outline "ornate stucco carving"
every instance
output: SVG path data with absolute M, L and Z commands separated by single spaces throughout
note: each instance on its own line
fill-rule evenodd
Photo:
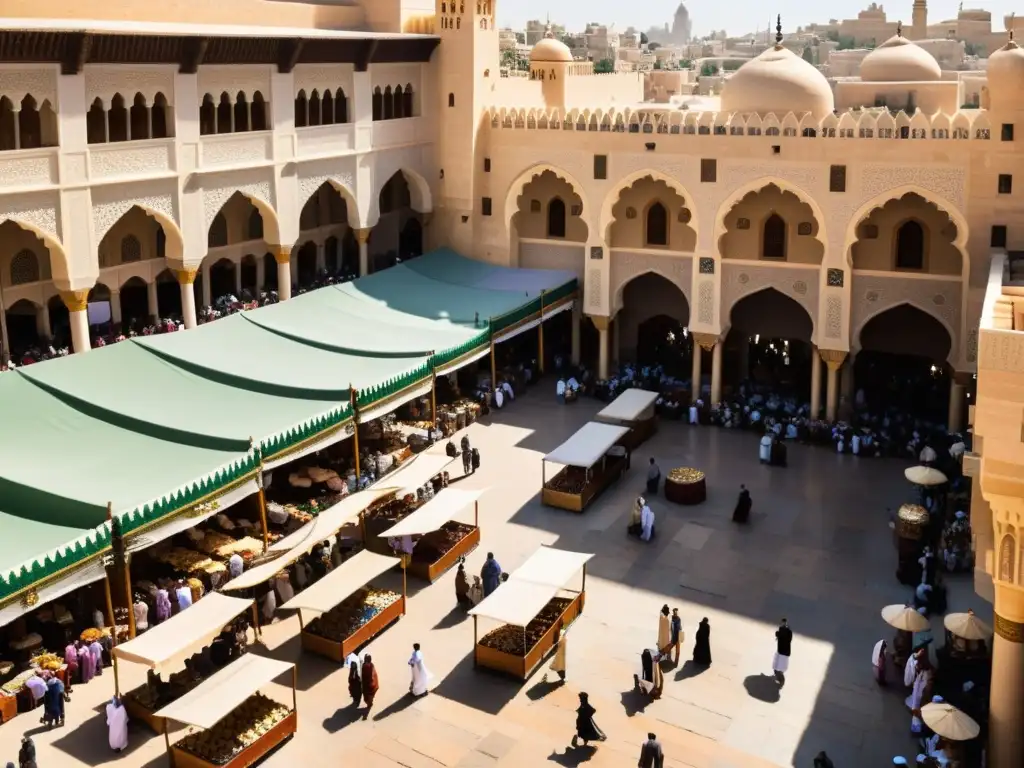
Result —
M 698 322 L 703 325 L 712 325 L 714 322 L 714 282 L 711 280 L 703 280 L 699 283 L 698 290 Z
M 233 165 L 239 165 L 249 162 L 256 162 L 265 161 L 268 157 L 269 139 L 264 136 L 246 136 L 242 134 L 238 137 L 233 137 L 229 139 L 217 138 L 202 142 L 202 166 Z
M 954 353 L 959 347 L 961 300 L 961 284 L 959 280 L 930 280 L 893 276 L 861 275 L 854 273 L 851 293 L 852 305 L 850 338 L 853 344 L 857 345 L 862 329 L 871 318 L 889 309 L 905 304 L 913 306 L 941 321 L 949 333 Z
M 825 337 L 831 339 L 838 339 L 842 338 L 842 320 L 843 306 L 842 299 L 836 295 L 827 296 L 826 303 L 826 320 Z
M 721 309 L 722 317 L 728 317 L 736 303 L 744 297 L 768 288 L 772 288 L 796 301 L 807 311 L 813 322 L 817 319 L 820 268 L 813 266 L 805 268 L 793 268 L 773 266 L 759 266 L 731 263 L 728 259 L 721 262 L 722 272 L 722 290 Z
M 11 196 L 0 198 L 0 223 L 9 219 L 35 228 L 61 242 L 57 224 L 57 210 L 56 193 L 51 195 Z
M 979 369 L 990 370 L 1017 374 L 1024 373 L 1024 334 L 993 333 L 982 332 L 979 339 L 978 362 Z
M 92 210 L 93 216 L 94 235 L 97 243 L 101 242 L 103 238 L 122 216 L 133 207 L 137 206 L 148 213 L 155 212 L 165 216 L 180 226 L 173 194 L 168 193 L 139 197 L 131 197 L 113 200 L 104 200 L 94 197 Z
M 274 200 L 270 181 L 260 181 L 245 184 L 233 185 L 203 190 L 204 217 L 205 227 L 209 228 L 213 220 L 224 204 L 234 193 L 239 192 L 248 197 L 257 199 L 274 208 Z
M 56 81 L 57 73 L 55 68 L 38 69 L 22 68 L 8 69 L 0 70 L 0 96 L 6 96 L 16 105 L 20 103 L 26 95 L 31 95 L 40 106 L 46 100 L 56 111 L 57 107 L 56 92 Z
M 613 249 L 610 254 L 611 270 L 610 288 L 614 303 L 618 304 L 621 300 L 621 293 L 627 283 L 636 277 L 648 272 L 660 275 L 676 285 L 682 292 L 689 305 L 691 302 L 692 258 L 644 252 L 646 253 Z
M 221 93 L 226 92 L 230 95 L 233 104 L 238 91 L 244 92 L 250 101 L 255 91 L 260 91 L 265 100 L 269 102 L 271 98 L 270 79 L 271 67 L 264 65 L 253 65 L 249 66 L 202 66 L 199 70 L 198 79 L 199 87 L 198 92 L 200 101 L 207 92 L 218 102 Z
M 763 178 L 775 178 L 792 183 L 809 193 L 816 194 L 827 182 L 827 169 L 817 165 L 800 165 L 792 163 L 774 163 L 770 162 L 756 163 L 747 162 L 739 161 L 719 161 L 718 186 L 722 187 L 721 198 L 725 199 L 737 189 L 753 181 Z
M 56 154 L 46 154 L 39 156 L 17 157 L 4 158 L 0 154 L 0 186 L 22 187 L 52 184 L 56 182 Z
M 84 70 L 85 78 L 86 104 L 90 106 L 96 98 L 100 98 L 105 107 L 109 108 L 114 95 L 118 93 L 124 98 L 127 107 L 131 107 L 136 93 L 141 93 L 145 98 L 148 106 L 152 106 L 156 93 L 162 93 L 171 106 L 174 102 L 174 75 L 177 68 L 173 66 L 159 67 L 112 67 L 87 65 Z
M 968 332 L 966 348 L 966 359 L 968 363 L 977 364 L 978 353 L 979 331 L 977 328 L 971 328 Z
M 588 311 L 593 312 L 600 312 L 603 306 L 602 285 L 602 270 L 599 268 L 592 268 L 588 270 L 585 286 L 586 306 Z
M 133 147 L 129 144 L 113 144 L 90 150 L 90 175 L 94 178 L 141 176 L 168 172 L 171 167 L 171 142 L 164 145 L 140 147 Z
M 869 165 L 860 170 L 862 204 L 890 190 L 909 185 L 913 185 L 934 193 L 962 210 L 964 206 L 964 193 L 965 171 L 961 168 L 917 166 Z
M 295 95 L 303 89 L 308 97 L 315 88 L 321 95 L 328 90 L 334 95 L 338 88 L 342 88 L 347 98 L 351 99 L 353 95 L 351 85 L 352 80 L 350 70 L 346 72 L 346 65 L 297 65 L 293 71 Z
M 355 189 L 353 175 L 347 172 L 301 177 L 299 181 L 299 202 L 304 205 L 322 185 L 328 182 L 333 182 L 347 190 L 350 195 L 355 199 Z

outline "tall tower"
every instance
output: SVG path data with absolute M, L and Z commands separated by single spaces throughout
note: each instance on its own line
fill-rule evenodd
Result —
M 438 132 L 436 144 L 436 158 L 440 176 L 435 222 L 442 231 L 446 242 L 462 253 L 470 256 L 474 251 L 474 228 L 482 213 L 482 202 L 475 183 L 476 173 L 482 169 L 483 159 L 479 157 L 478 142 L 486 102 L 485 97 L 491 85 L 499 76 L 498 31 L 496 25 L 496 0 L 435 0 L 437 23 L 435 28 L 441 40 L 437 56 Z
M 923 40 L 927 38 L 927 4 L 926 0 L 914 0 L 912 8 L 912 23 L 911 32 L 909 36 L 910 40 Z

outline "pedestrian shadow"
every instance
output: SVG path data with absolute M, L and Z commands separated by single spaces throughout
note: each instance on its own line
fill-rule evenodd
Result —
M 394 702 L 373 716 L 373 721 L 381 721 L 410 707 L 421 697 L 415 697 L 410 693 L 406 693 Z
M 323 728 L 329 733 L 336 733 L 363 718 L 364 708 L 353 706 L 338 708 L 333 715 L 323 720 Z
M 674 680 L 677 682 L 698 676 L 706 671 L 710 667 L 698 664 L 691 660 L 687 660 L 679 670 L 675 673 Z
M 51 743 L 47 748 L 37 744 L 37 750 L 49 753 L 51 749 L 59 751 L 78 764 L 96 766 L 121 761 L 146 744 L 155 736 L 153 732 L 143 725 L 130 722 L 128 746 L 120 752 L 115 752 L 109 748 L 108 730 L 105 715 L 88 718 L 74 727 L 66 726 L 60 729 L 66 732 Z M 155 758 L 139 768 L 151 768 L 151 766 L 166 765 L 167 755 L 163 752 Z M 57 757 L 57 763 L 61 762 L 61 758 Z
M 433 630 L 440 630 L 452 628 L 461 624 L 470 616 L 462 606 L 456 604 L 451 611 L 435 624 Z
M 567 747 L 564 753 L 560 753 L 554 752 L 548 756 L 548 760 L 562 766 L 574 767 L 586 762 L 590 761 L 597 751 L 596 747 L 588 745 L 588 746 Z
M 747 676 L 744 680 L 744 688 L 751 697 L 766 703 L 777 703 L 780 699 L 780 686 L 774 676 L 763 674 Z
M 542 679 L 527 690 L 526 695 L 532 701 L 539 701 L 555 690 L 561 687 L 566 683 L 559 679 L 552 681 L 546 679 Z
M 472 652 L 457 664 L 433 691 L 432 695 L 437 695 L 491 715 L 497 715 L 507 704 L 513 700 L 522 687 L 524 681 L 482 667 L 478 669 L 474 667 L 474 656 Z
M 637 714 L 643 713 L 648 705 L 653 700 L 649 696 L 638 690 L 635 687 L 627 691 L 620 693 L 620 701 L 627 717 L 633 717 Z

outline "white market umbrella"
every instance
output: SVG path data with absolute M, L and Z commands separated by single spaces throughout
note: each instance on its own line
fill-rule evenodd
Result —
M 977 618 L 973 612 L 956 613 L 945 616 L 944 621 L 944 627 L 954 635 L 967 640 L 986 640 L 994 634 L 992 628 Z
M 905 469 L 905 475 L 906 479 L 915 485 L 926 486 L 936 486 L 948 482 L 947 477 L 940 471 L 932 467 L 920 466 L 915 466 Z
M 891 626 L 899 630 L 911 632 L 922 632 L 930 627 L 929 621 L 917 611 L 911 607 L 899 604 L 893 604 L 882 609 L 881 613 L 882 619 Z
M 980 726 L 973 718 L 950 704 L 942 702 L 940 703 L 930 703 L 921 707 L 921 719 L 933 732 L 944 738 L 954 741 L 966 741 L 976 738 L 980 732 Z

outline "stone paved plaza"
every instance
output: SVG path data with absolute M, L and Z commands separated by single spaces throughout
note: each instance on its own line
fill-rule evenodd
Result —
M 792 445 L 787 470 L 758 465 L 756 435 L 669 423 L 634 455 L 632 471 L 581 516 L 540 506 L 541 456 L 558 445 L 599 409 L 595 400 L 560 407 L 545 387 L 521 398 L 492 419 L 470 427 L 471 441 L 482 450 L 483 467 L 461 487 L 491 488 L 481 501 L 482 546 L 469 557 L 468 568 L 477 573 L 489 548 L 511 572 L 541 543 L 596 554 L 588 571 L 586 611 L 568 635 L 568 683 L 556 689 L 543 683 L 543 670 L 523 685 L 472 669 L 473 621 L 455 607 L 452 572 L 428 588 L 410 580 L 409 614 L 368 646 L 379 671 L 381 690 L 367 722 L 350 708 L 345 672 L 326 660 L 300 653 L 296 617 L 280 619 L 263 633 L 269 655 L 299 662 L 299 734 L 264 762 L 268 766 L 330 765 L 483 768 L 494 766 L 538 767 L 548 765 L 633 766 L 647 730 L 655 731 L 666 747 L 666 766 L 696 768 L 783 765 L 809 766 L 817 751 L 826 749 L 838 767 L 887 765 L 893 754 L 914 755 L 901 693 L 877 690 L 868 661 L 873 643 L 892 634 L 877 614 L 884 604 L 908 600 L 911 592 L 894 581 L 895 554 L 885 512 L 910 498 L 903 462 L 838 456 L 824 449 Z M 126 754 L 110 753 L 101 707 L 114 691 L 111 671 L 74 691 L 65 728 L 46 732 L 27 714 L 0 728 L 0 762 L 15 759 L 21 734 L 35 731 L 40 768 L 117 763 L 128 768 L 167 765 L 164 739 L 133 725 Z M 703 615 L 711 619 L 713 666 L 702 672 L 684 664 L 666 672 L 665 695 L 651 703 L 634 696 L 632 679 L 642 648 L 655 644 L 658 609 L 665 603 L 680 609 L 686 635 L 683 657 L 688 659 L 696 626 Z M 656 456 L 663 470 L 693 465 L 707 471 L 709 500 L 699 507 L 675 507 L 655 498 L 658 538 L 647 546 L 624 535 L 630 502 L 642 490 L 648 456 Z M 569 749 L 577 691 L 588 690 L 609 739 L 595 749 Z M 777 620 L 787 616 L 795 634 L 790 672 L 781 695 L 769 676 Z M 435 680 L 433 693 L 415 702 L 406 695 L 411 644 L 419 641 Z M 748 484 L 754 500 L 751 526 L 740 529 L 728 521 L 740 482 Z M 951 584 L 950 610 L 986 610 L 966 579 Z M 142 671 L 123 664 L 125 687 L 142 682 Z M 400 589 L 399 577 L 390 575 L 384 581 Z

